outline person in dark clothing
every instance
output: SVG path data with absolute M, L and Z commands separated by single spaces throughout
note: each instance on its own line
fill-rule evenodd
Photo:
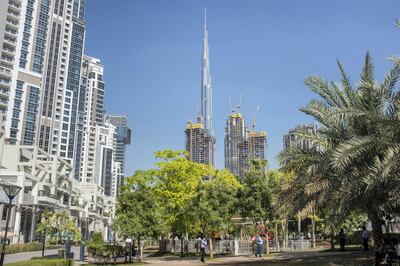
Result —
M 344 232 L 343 228 L 342 228 L 339 233 L 340 247 L 340 251 L 344 252 L 345 250 L 346 236 Z
M 364 251 L 367 251 L 368 249 L 368 241 L 369 237 L 368 235 L 368 231 L 367 231 L 365 226 L 363 226 L 362 238 L 363 242 L 363 247 Z

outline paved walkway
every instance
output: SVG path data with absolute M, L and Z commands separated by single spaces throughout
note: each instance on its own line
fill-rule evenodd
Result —
M 352 258 L 354 256 L 356 257 L 361 254 L 359 251 L 351 251 L 343 253 L 335 252 L 320 252 L 320 250 L 309 250 L 307 251 L 295 251 L 283 253 L 277 253 L 270 256 L 265 256 L 261 258 L 255 258 L 254 256 L 220 257 L 212 260 L 208 259 L 206 265 L 267 265 L 271 264 L 276 265 L 285 265 L 289 262 L 294 262 L 294 266 L 296 261 L 311 261 L 315 260 L 318 263 L 313 265 L 326 265 L 324 263 L 326 259 L 342 257 Z M 206 264 L 200 262 L 200 257 L 187 257 L 181 258 L 176 256 L 154 257 L 147 257 L 145 254 L 145 262 L 149 265 L 178 265 L 183 266 L 204 265 Z M 36 251 L 34 252 L 28 252 L 6 255 L 5 259 L 5 263 L 18 262 L 18 261 L 29 260 L 33 257 L 41 257 L 41 251 Z M 75 246 L 71 248 L 74 253 L 74 258 L 78 265 L 80 265 L 79 258 L 79 246 Z M 45 256 L 52 256 L 57 255 L 58 250 L 56 249 L 45 251 Z M 342 262 L 344 263 L 336 264 L 329 263 L 329 265 L 354 265 Z M 298 264 L 301 265 L 308 265 L 308 263 L 304 264 Z M 278 261 L 282 261 L 282 264 Z
M 13 254 L 5 255 L 5 264 L 15 262 L 27 260 L 29 260 L 33 257 L 41 257 L 42 253 L 42 251 L 35 251 L 31 252 L 25 252 Z M 45 256 L 54 256 L 58 254 L 58 249 L 53 249 L 49 250 L 45 250 Z M 73 245 L 72 250 L 74 253 L 74 259 L 77 260 L 79 259 L 79 248 L 78 246 L 74 246 Z
M 342 254 L 335 252 L 324 252 L 322 253 L 318 250 L 309 250 L 307 251 L 288 252 L 284 253 L 274 254 L 271 256 L 265 256 L 261 258 L 257 258 L 253 256 L 248 256 L 226 257 L 216 258 L 212 260 L 207 260 L 207 265 L 266 265 L 272 261 L 295 260 L 301 260 L 305 258 L 311 258 L 337 256 Z M 144 260 L 150 265 L 178 265 L 182 266 L 205 265 L 199 261 L 200 257 L 188 258 L 171 257 L 153 258 L 149 257 Z M 357 252 L 346 252 L 346 256 L 356 253 L 360 253 L 356 251 Z

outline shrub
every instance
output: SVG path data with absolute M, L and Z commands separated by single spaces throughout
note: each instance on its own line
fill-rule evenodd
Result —
M 123 254 L 124 250 L 123 248 L 124 247 L 107 244 L 103 239 L 102 234 L 101 232 L 97 232 L 92 234 L 92 239 L 86 243 L 89 255 L 91 257 L 97 262 L 100 263 L 107 263 L 119 256 Z
M 5 264 L 8 266 L 71 266 L 75 265 L 73 260 L 67 259 L 69 260 L 57 259 L 36 259 L 34 260 L 22 261 L 13 263 Z
M 39 242 L 33 242 L 29 243 L 24 243 L 12 244 L 8 246 L 6 246 L 6 254 L 11 254 L 23 252 L 38 251 L 42 250 L 43 244 Z M 58 248 L 61 246 L 49 245 L 45 247 L 47 248 L 45 249 L 53 249 Z

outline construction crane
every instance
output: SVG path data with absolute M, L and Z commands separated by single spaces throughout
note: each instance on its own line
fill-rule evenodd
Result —
M 256 115 L 259 110 L 260 110 L 260 106 L 258 105 L 257 104 L 256 110 L 254 113 L 253 111 L 251 115 L 252 117 L 252 129 L 254 130 L 256 126 Z

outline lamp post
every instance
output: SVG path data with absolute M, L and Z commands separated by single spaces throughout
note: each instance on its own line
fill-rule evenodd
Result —
M 0 185 L 2 187 L 6 194 L 9 199 L 9 205 L 6 222 L 6 226 L 4 236 L 2 240 L 2 248 L 0 260 L 0 266 L 4 266 L 5 250 L 6 242 L 9 223 L 11 212 L 12 201 L 22 188 L 16 185 L 6 183 L 2 182 Z

